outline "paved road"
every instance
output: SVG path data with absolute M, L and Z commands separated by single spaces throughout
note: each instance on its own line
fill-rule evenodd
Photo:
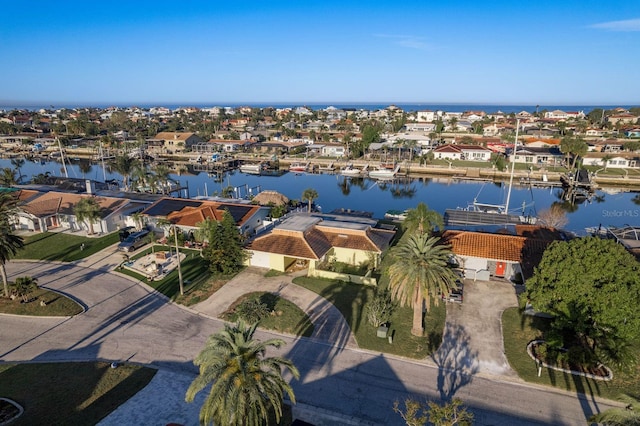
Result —
M 281 337 L 289 343 L 279 350 L 272 350 L 269 354 L 290 357 L 301 371 L 301 379 L 291 383 L 301 407 L 312 406 L 308 420 L 321 424 L 358 424 L 402 425 L 402 419 L 391 410 L 393 402 L 414 394 L 422 397 L 447 398 L 454 395 L 463 399 L 476 415 L 477 425 L 537 424 L 582 425 L 592 413 L 610 407 L 608 402 L 558 391 L 533 387 L 516 382 L 499 380 L 481 375 L 468 376 L 461 370 L 449 370 L 421 361 L 411 360 L 345 347 L 338 347 L 310 339 L 297 339 L 260 331 L 256 336 L 261 339 Z M 87 306 L 87 312 L 72 318 L 27 318 L 3 316 L 0 331 L 0 362 L 98 359 L 128 361 L 160 367 L 163 372 L 182 375 L 188 379 L 197 373 L 191 361 L 203 346 L 207 337 L 222 328 L 222 322 L 167 303 L 166 298 L 124 277 L 104 271 L 76 265 L 13 261 L 6 265 L 10 277 L 29 275 L 37 277 L 41 284 L 75 296 Z M 139 424 L 166 424 L 165 419 L 172 418 L 187 424 L 197 424 L 192 417 L 182 420 L 181 405 L 171 406 L 161 403 Z M 317 412 L 340 415 L 340 420 L 322 420 Z

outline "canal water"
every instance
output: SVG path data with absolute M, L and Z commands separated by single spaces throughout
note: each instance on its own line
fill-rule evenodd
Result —
M 265 190 L 275 190 L 294 200 L 300 200 L 304 189 L 313 188 L 318 192 L 318 199 L 314 201 L 324 213 L 337 209 L 347 209 L 371 212 L 374 217 L 382 218 L 387 210 L 403 210 L 414 207 L 420 202 L 424 202 L 432 209 L 442 213 L 449 208 L 465 208 L 476 199 L 480 203 L 505 204 L 508 188 L 506 184 L 500 183 L 456 180 L 451 178 L 423 177 L 410 179 L 406 178 L 392 181 L 378 181 L 367 178 L 351 178 L 336 174 L 309 174 L 285 173 L 280 176 L 247 175 L 236 170 L 216 179 L 204 172 L 170 176 L 187 188 L 189 197 L 220 194 L 225 187 L 232 186 L 238 196 L 243 197 Z M 567 213 L 568 224 L 564 228 L 582 235 L 586 227 L 640 225 L 640 193 L 613 190 L 597 191 L 591 199 L 572 205 L 562 201 L 562 188 L 542 188 L 514 185 L 511 194 L 509 211 L 514 214 L 534 216 L 556 203 L 562 205 Z M 77 164 L 67 165 L 69 177 L 94 179 L 100 181 L 107 179 L 121 180 L 121 176 L 95 164 L 83 173 Z M 63 176 L 61 164 L 53 161 L 43 162 L 26 161 L 21 171 L 26 180 L 37 174 L 49 172 L 53 176 Z M 13 167 L 8 159 L 0 159 L 0 168 Z

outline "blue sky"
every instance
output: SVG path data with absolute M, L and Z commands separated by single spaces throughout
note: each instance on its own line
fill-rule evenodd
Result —
M 197 1 L 177 1 L 53 1 L 9 2 L 3 5 L 0 20 L 0 103 L 98 104 L 189 103 L 295 102 L 306 103 L 338 102 L 560 104 L 640 104 L 640 1 L 561 1 L 539 0 L 534 2 L 494 1 L 333 1 Z

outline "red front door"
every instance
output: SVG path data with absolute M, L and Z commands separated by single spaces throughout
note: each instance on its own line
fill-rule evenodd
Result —
M 496 265 L 496 270 L 495 275 L 499 277 L 504 277 L 505 274 L 506 264 L 505 262 L 497 262 Z

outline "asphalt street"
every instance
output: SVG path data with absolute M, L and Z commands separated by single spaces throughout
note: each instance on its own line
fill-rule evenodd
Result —
M 440 366 L 437 360 L 411 360 L 358 349 L 348 345 L 335 345 L 316 339 L 297 338 L 260 331 L 255 336 L 260 339 L 280 337 L 288 344 L 267 354 L 285 356 L 292 359 L 301 372 L 301 379 L 291 382 L 298 401 L 315 419 L 316 424 L 362 424 L 401 425 L 404 421 L 392 411 L 393 402 L 411 396 L 447 399 L 456 395 L 474 412 L 478 425 L 511 425 L 524 424 L 584 425 L 586 419 L 594 413 L 611 407 L 611 401 L 526 384 L 504 375 L 496 376 L 470 371 L 468 354 L 461 366 L 452 361 Z M 2 315 L 0 331 L 0 362 L 26 362 L 103 360 L 141 363 L 159 368 L 163 374 L 181 376 L 186 384 L 198 373 L 191 361 L 202 348 L 207 337 L 224 327 L 222 321 L 168 302 L 165 297 L 126 277 L 108 271 L 72 264 L 11 261 L 6 266 L 10 278 L 25 275 L 36 277 L 40 284 L 74 297 L 86 307 L 86 312 L 71 318 L 27 318 Z M 166 424 L 167 415 L 181 420 L 185 424 L 195 424 L 192 416 L 185 419 L 178 404 L 171 406 L 165 402 L 168 412 L 136 420 L 136 424 Z M 456 353 L 463 349 L 452 339 L 440 351 Z M 178 386 L 174 401 L 183 401 L 184 395 Z M 442 359 L 458 359 L 441 353 Z

